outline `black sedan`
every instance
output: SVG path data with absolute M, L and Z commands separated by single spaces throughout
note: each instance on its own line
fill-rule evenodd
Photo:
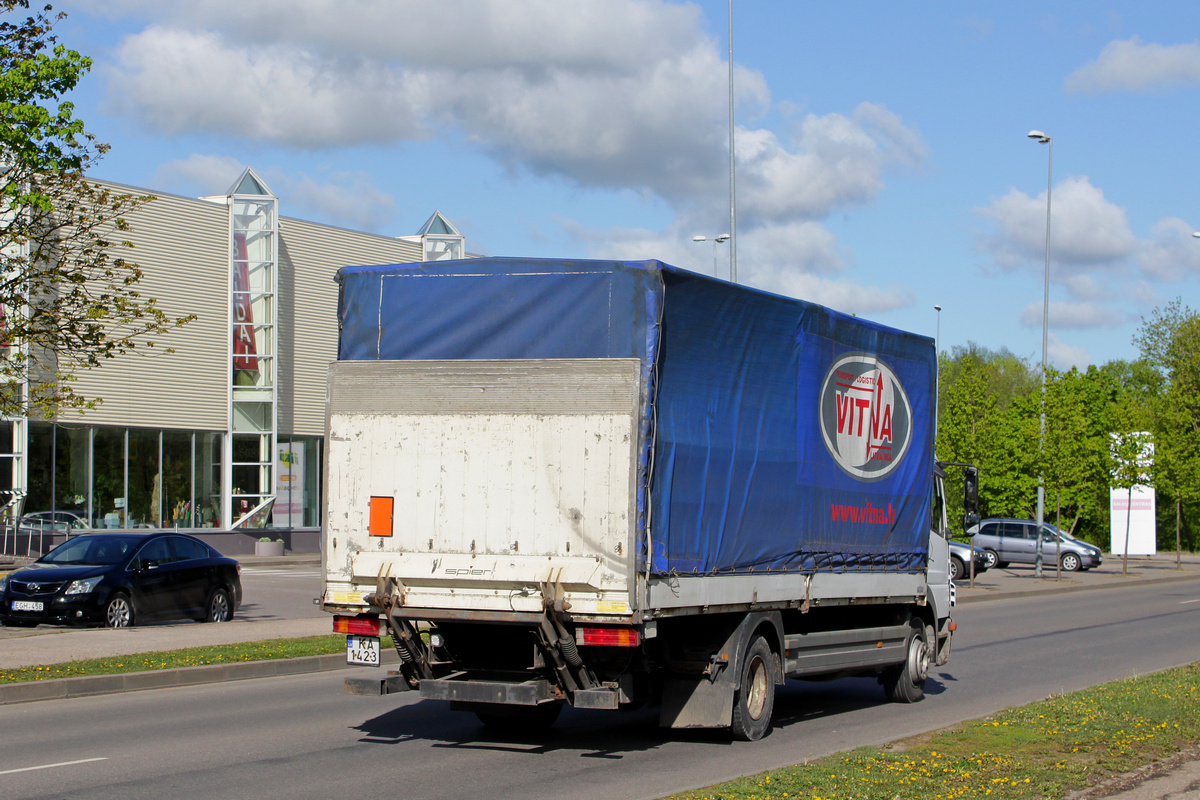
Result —
M 27 566 L 0 577 L 0 624 L 30 628 L 38 624 L 100 624 L 110 627 L 126 627 L 151 620 L 182 619 L 217 622 L 230 620 L 241 601 L 240 566 L 236 560 L 223 556 L 203 541 L 189 535 L 166 531 L 153 533 L 107 532 L 78 535 Z

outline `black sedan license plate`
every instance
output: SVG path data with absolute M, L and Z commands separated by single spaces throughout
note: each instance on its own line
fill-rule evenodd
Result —
M 367 665 L 376 667 L 380 666 L 380 641 L 379 637 L 347 635 L 347 664 Z

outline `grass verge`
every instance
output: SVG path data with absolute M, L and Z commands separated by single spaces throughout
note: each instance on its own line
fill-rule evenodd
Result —
M 869 747 L 695 791 L 673 795 L 671 800 L 909 800 L 1056 798 L 1101 783 L 1200 743 L 1200 663 L 1142 677 L 1135 677 L 1048 699 L 882 747 Z
M 45 666 L 34 666 L 0 671 L 0 684 L 86 676 L 139 672 L 217 664 L 225 664 L 332 654 L 346 651 L 346 637 L 341 633 L 303 638 L 268 640 L 233 644 L 190 648 L 186 649 L 75 661 Z M 380 646 L 385 650 L 392 646 L 390 637 L 384 637 Z

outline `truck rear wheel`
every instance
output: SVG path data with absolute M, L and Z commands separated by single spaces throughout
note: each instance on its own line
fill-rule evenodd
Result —
M 528 732 L 542 730 L 553 725 L 562 710 L 562 704 L 557 702 L 531 706 L 497 706 L 495 710 L 476 712 L 477 718 L 487 727 L 508 732 Z
M 930 647 L 926 639 L 925 627 L 921 621 L 915 619 L 910 621 L 910 628 L 905 647 L 906 658 L 901 664 L 885 669 L 882 676 L 882 682 L 888 699 L 894 702 L 912 703 L 922 699 L 931 658 Z
M 742 672 L 738 690 L 734 699 L 731 730 L 734 737 L 746 741 L 754 741 L 763 737 L 769 730 L 773 711 L 776 672 L 774 655 L 766 639 L 761 636 L 754 636 L 742 662 Z

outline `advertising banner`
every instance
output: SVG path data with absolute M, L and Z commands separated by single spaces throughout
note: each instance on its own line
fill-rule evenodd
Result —
M 1156 495 L 1154 489 L 1142 486 L 1137 486 L 1132 488 L 1132 497 L 1128 489 L 1111 488 L 1110 505 L 1111 552 L 1115 555 L 1124 555 L 1127 522 L 1129 531 L 1129 544 L 1128 555 L 1156 555 Z
M 304 453 L 302 448 L 293 449 L 292 445 L 287 443 L 278 443 L 277 447 L 276 478 L 276 498 L 273 509 L 274 527 L 299 527 L 303 525 L 304 467 Z
M 1156 504 L 1155 489 L 1145 485 L 1135 485 L 1131 489 L 1114 487 L 1110 488 L 1110 532 L 1111 552 L 1115 555 L 1154 555 L 1156 551 Z M 1149 432 L 1134 432 L 1127 434 L 1111 434 L 1111 445 L 1113 457 L 1119 459 L 1124 455 L 1131 463 L 1136 462 L 1140 479 L 1149 484 L 1149 473 L 1154 461 L 1154 445 Z M 1132 445 L 1135 456 L 1131 457 L 1122 452 L 1124 444 Z M 1129 543 L 1126 551 L 1126 533 L 1127 527 Z

